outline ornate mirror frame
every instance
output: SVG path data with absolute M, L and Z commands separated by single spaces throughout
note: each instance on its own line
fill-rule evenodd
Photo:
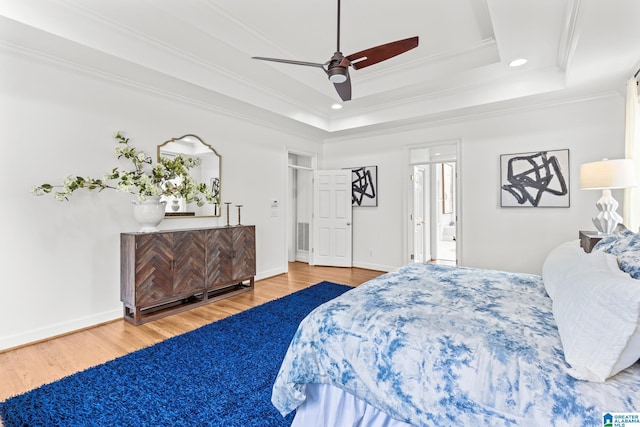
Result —
M 187 157 L 200 158 L 202 163 L 196 168 L 191 169 L 191 175 L 196 181 L 205 183 L 213 189 L 214 195 L 221 196 L 221 157 L 213 147 L 194 134 L 187 134 L 180 137 L 170 139 L 157 146 L 157 159 L 183 154 Z M 194 203 L 186 204 L 184 198 L 162 197 L 167 200 L 165 218 L 203 217 L 221 217 L 221 204 L 206 204 L 200 207 Z

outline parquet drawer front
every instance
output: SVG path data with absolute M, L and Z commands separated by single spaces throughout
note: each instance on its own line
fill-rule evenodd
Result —
M 204 233 L 200 232 L 180 232 L 174 233 L 174 282 L 173 293 L 179 295 L 195 293 L 203 290 L 204 284 L 206 255 Z
M 205 257 L 204 240 L 201 233 L 183 232 L 161 233 L 136 236 L 134 253 L 135 261 L 135 306 L 147 307 L 175 300 L 179 296 L 200 292 L 204 286 L 204 269 Z
M 206 286 L 210 289 L 225 285 L 233 279 L 232 272 L 232 258 L 233 254 L 232 241 L 232 228 L 225 228 L 223 229 L 207 230 L 206 246 L 208 254 L 207 256 L 206 277 Z
M 226 297 L 253 288 L 255 272 L 255 226 L 237 226 L 187 230 L 163 231 L 151 233 L 122 233 L 121 238 L 121 299 L 123 303 L 125 319 L 135 324 L 139 324 L 218 299 L 227 292 Z M 249 286 L 241 282 L 250 280 Z
M 243 279 L 251 276 L 255 276 L 256 272 L 255 245 L 255 227 L 251 226 L 238 228 L 233 230 L 233 252 L 234 250 L 233 265 L 234 279 Z
M 135 261 L 135 305 L 140 306 L 149 306 L 166 301 L 173 293 L 174 270 L 172 269 L 173 261 L 173 256 L 172 235 L 167 235 L 163 236 L 141 236 L 136 240 Z

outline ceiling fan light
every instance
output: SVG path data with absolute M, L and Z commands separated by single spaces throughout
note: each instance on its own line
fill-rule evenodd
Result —
M 327 72 L 329 77 L 329 79 L 333 84 L 344 83 L 347 79 L 347 69 L 342 67 L 337 67 L 330 68 Z

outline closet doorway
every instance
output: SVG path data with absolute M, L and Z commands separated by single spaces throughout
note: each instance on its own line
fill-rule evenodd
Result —
M 316 154 L 296 152 L 287 150 L 288 193 L 286 230 L 287 228 L 287 262 L 299 262 L 310 263 L 310 256 L 311 240 L 310 242 L 313 207 L 313 173 L 316 168 Z
M 409 262 L 433 262 L 452 265 L 457 265 L 459 260 L 460 246 L 459 226 L 460 218 L 458 212 L 458 163 L 457 159 L 458 143 L 453 142 L 414 148 L 410 148 L 410 183 L 408 240 L 409 244 Z

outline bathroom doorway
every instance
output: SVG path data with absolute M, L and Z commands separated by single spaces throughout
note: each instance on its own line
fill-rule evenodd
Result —
M 411 190 L 409 200 L 409 215 L 410 221 L 408 237 L 409 243 L 410 261 L 417 262 L 433 262 L 452 265 L 458 265 L 460 249 L 457 179 L 458 175 L 457 142 L 452 143 L 432 145 L 410 149 Z

